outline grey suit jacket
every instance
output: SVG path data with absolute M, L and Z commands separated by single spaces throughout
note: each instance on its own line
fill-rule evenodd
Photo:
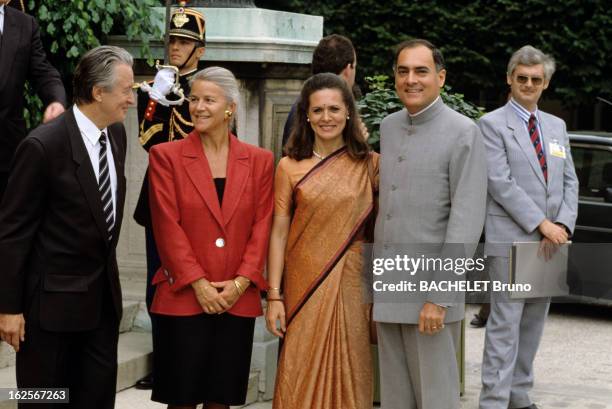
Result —
M 379 210 L 376 223 L 374 252 L 376 257 L 394 257 L 398 247 L 404 247 L 408 244 L 418 245 L 431 244 L 425 251 L 429 251 L 438 246 L 442 253 L 448 244 L 471 247 L 463 252 L 472 253 L 482 231 L 485 215 L 486 193 L 486 171 L 485 152 L 481 134 L 476 124 L 471 120 L 447 107 L 440 99 L 424 112 L 411 118 L 405 109 L 386 117 L 381 124 L 381 140 Z M 417 291 L 394 296 L 393 300 L 378 301 L 375 293 L 374 317 L 375 321 L 416 324 L 424 302 L 428 301 L 451 306 L 446 313 L 446 322 L 463 320 L 464 312 L 461 294 L 451 300 L 449 294 Z M 427 280 L 437 280 L 436 272 L 419 272 L 415 275 Z M 400 274 L 388 273 L 387 281 L 392 282 Z M 448 278 L 463 279 L 451 272 L 444 275 Z
M 487 152 L 488 180 L 487 215 L 485 227 L 486 237 L 485 251 L 488 255 L 509 257 L 511 243 L 519 241 L 538 241 L 542 239 L 537 227 L 546 217 L 553 222 L 561 223 L 573 232 L 577 215 L 578 195 L 578 183 L 570 150 L 569 140 L 564 121 L 552 115 L 540 111 L 541 138 L 545 148 L 548 176 L 548 183 L 546 183 L 526 126 L 509 103 L 504 106 L 482 117 L 479 122 L 484 138 Z M 550 142 L 556 142 L 565 147 L 566 159 L 551 155 Z

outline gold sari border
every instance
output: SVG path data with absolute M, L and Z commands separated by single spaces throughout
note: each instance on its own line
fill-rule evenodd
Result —
M 287 313 L 287 327 L 288 327 L 301 309 L 315 292 L 331 272 L 338 262 L 342 257 L 352 243 L 359 232 L 365 224 L 365 222 L 370 215 L 374 207 L 372 203 L 370 205 L 360 218 L 358 222 L 348 237 L 336 253 L 324 268 L 322 272 L 305 293 L 301 300 L 297 303 L 293 310 Z M 337 151 L 332 154 L 335 155 Z
M 293 189 L 293 201 L 295 204 L 295 193 L 299 187 L 303 184 L 309 179 L 317 172 L 323 169 L 329 165 L 343 153 L 347 150 L 346 146 L 343 146 L 332 153 L 326 157 L 321 161 L 314 166 L 298 181 Z

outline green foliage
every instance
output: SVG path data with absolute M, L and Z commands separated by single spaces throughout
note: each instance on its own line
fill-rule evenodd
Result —
M 141 45 L 139 58 L 147 58 L 149 65 L 153 63 L 149 46 L 149 38 L 161 38 L 162 34 L 157 25 L 151 24 L 152 19 L 163 19 L 162 15 L 157 15 L 151 7 L 160 5 L 158 0 L 75 0 L 67 1 L 45 0 L 29 0 L 28 8 L 38 21 L 41 31 L 41 36 L 47 55 L 53 64 L 60 72 L 67 88 L 78 59 L 87 51 L 106 42 L 108 35 L 115 34 L 125 34 L 129 40 L 139 40 Z M 26 93 L 26 106 L 24 114 L 29 128 L 36 126 L 42 118 L 42 104 L 37 96 L 28 89 Z
M 452 87 L 448 85 L 445 85 L 441 92 L 442 99 L 446 104 L 448 106 L 454 110 L 472 119 L 476 120 L 481 117 L 484 113 L 484 108 L 477 106 L 470 102 L 465 100 L 465 96 L 461 93 L 451 92 Z
M 612 8 L 609 0 L 567 0 L 562 2 L 546 0 L 480 0 L 462 1 L 428 0 L 411 1 L 401 0 L 256 0 L 257 6 L 321 16 L 325 18 L 324 34 L 336 33 L 348 36 L 356 46 L 358 58 L 358 83 L 365 85 L 364 78 L 380 73 L 391 73 L 394 46 L 406 38 L 426 38 L 440 47 L 444 54 L 448 68 L 447 81 L 473 101 L 487 101 L 489 106 L 497 106 L 505 101 L 507 90 L 505 71 L 508 60 L 513 51 L 526 44 L 531 44 L 554 56 L 557 61 L 557 71 L 545 95 L 561 99 L 566 106 L 593 105 L 596 95 L 612 99 L 612 76 L 606 74 L 612 64 Z
M 24 93 L 25 97 L 24 118 L 26 122 L 27 127 L 30 128 L 32 124 L 38 124 L 42 121 L 43 106 L 42 102 L 35 93 L 29 83 L 26 82 Z
M 379 151 L 380 131 L 380 125 L 383 119 L 388 115 L 404 108 L 404 106 L 398 97 L 388 76 L 383 74 L 365 78 L 370 90 L 358 103 L 360 114 L 370 134 L 368 142 L 375 150 Z M 464 95 L 457 93 L 450 92 L 451 86 L 445 86 L 441 93 L 442 100 L 451 108 L 475 120 L 482 116 L 484 108 L 478 107 L 464 99 Z
M 369 86 L 370 91 L 358 101 L 358 107 L 361 117 L 369 131 L 369 135 L 368 143 L 377 151 L 379 151 L 380 131 L 380 125 L 383 119 L 388 115 L 394 112 L 401 110 L 404 106 L 397 96 L 396 92 L 388 82 L 389 77 L 386 75 L 376 75 L 372 77 L 366 77 L 365 79 Z

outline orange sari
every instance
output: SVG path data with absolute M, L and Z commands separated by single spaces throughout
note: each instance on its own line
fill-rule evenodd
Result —
M 365 303 L 361 277 L 363 228 L 373 209 L 373 198 L 367 162 L 352 160 L 344 147 L 317 164 L 295 183 L 291 183 L 291 175 L 303 163 L 285 159 L 279 166 L 276 179 L 277 195 L 285 195 L 285 208 L 277 202 L 276 215 L 291 205 L 293 215 L 286 250 L 283 284 L 288 327 L 280 355 L 273 406 L 274 409 L 336 409 L 363 409 L 372 407 L 372 368 L 369 335 L 368 307 Z M 292 192 L 279 184 L 292 184 Z

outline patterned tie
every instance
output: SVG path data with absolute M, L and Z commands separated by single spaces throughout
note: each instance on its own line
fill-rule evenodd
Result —
M 102 205 L 103 209 L 103 213 L 107 229 L 109 242 L 112 238 L 112 232 L 115 220 L 114 219 L 113 203 L 111 191 L 110 176 L 107 155 L 107 139 L 106 135 L 103 131 L 99 140 L 100 144 L 99 161 L 99 178 L 98 182 Z
M 542 147 L 541 139 L 539 134 L 535 115 L 532 114 L 529 119 L 528 126 L 530 136 L 531 140 L 536 152 L 537 157 L 541 167 L 545 181 L 547 182 L 547 168 L 546 159 Z

